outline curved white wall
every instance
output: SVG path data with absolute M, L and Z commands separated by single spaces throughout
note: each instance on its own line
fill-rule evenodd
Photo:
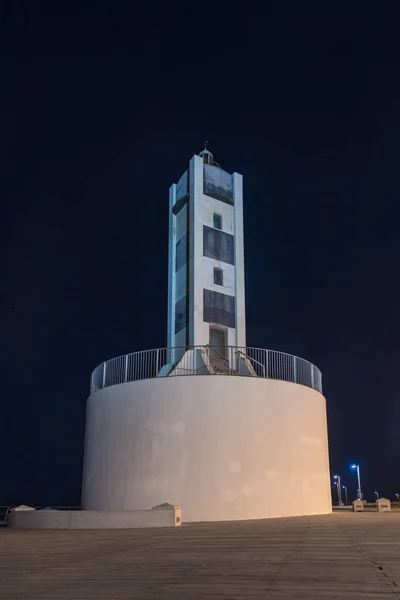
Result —
M 206 376 L 171 377 L 138 381 L 108 387 L 93 394 L 88 398 L 82 503 L 85 509 L 120 510 L 147 509 L 166 501 L 181 507 L 183 521 L 228 520 L 330 513 L 331 505 L 325 398 L 319 393 L 302 385 L 260 378 L 229 376 Z

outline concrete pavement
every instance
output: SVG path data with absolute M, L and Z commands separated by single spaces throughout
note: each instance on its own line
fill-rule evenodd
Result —
M 400 513 L 353 513 L 343 512 L 325 516 L 238 522 L 190 524 L 174 529 L 87 531 L 21 531 L 0 528 L 0 599 L 11 600 L 105 599 L 109 600 L 159 598 L 164 600 L 205 598 L 230 600 L 262 598 L 322 599 L 327 598 L 362 599 L 400 598 Z

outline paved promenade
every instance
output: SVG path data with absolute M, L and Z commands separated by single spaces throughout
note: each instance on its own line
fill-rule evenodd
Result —
M 239 600 L 291 598 L 312 600 L 342 598 L 346 600 L 400 598 L 400 513 L 383 514 L 342 512 L 327 516 L 240 522 L 187 525 L 174 529 L 95 531 L 23 531 L 0 529 L 0 598 L 6 600 L 104 599 L 108 600 L 157 598 L 162 600 L 202 598 L 224 600 Z

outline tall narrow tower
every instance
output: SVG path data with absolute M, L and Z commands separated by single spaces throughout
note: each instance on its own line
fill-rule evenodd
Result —
M 223 354 L 228 346 L 246 347 L 245 318 L 243 215 L 242 176 L 237 173 L 231 174 L 223 170 L 214 160 L 210 151 L 206 148 L 199 154 L 192 157 L 189 166 L 177 183 L 170 186 L 169 203 L 169 278 L 168 301 L 168 347 L 176 349 L 174 360 L 178 359 L 186 349 L 195 346 L 210 346 Z

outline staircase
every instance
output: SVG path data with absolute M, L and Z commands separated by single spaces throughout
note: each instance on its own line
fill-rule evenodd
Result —
M 228 368 L 224 369 L 213 368 L 214 372 L 214 374 L 229 375 L 238 375 L 237 370 Z
M 229 366 L 229 360 L 224 358 L 216 358 L 214 357 L 210 359 L 210 363 L 214 372 L 214 374 L 229 375 L 236 375 L 237 373 L 236 369 L 231 369 Z

